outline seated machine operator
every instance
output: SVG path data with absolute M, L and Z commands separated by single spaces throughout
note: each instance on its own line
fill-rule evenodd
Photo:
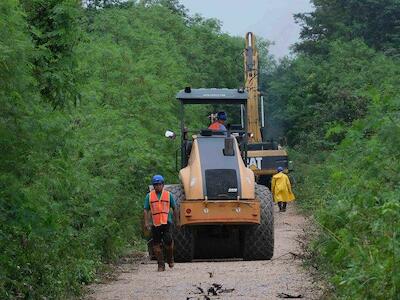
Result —
M 217 113 L 217 117 L 215 121 L 207 128 L 210 129 L 213 131 L 227 131 L 226 126 L 225 128 L 224 124 L 227 119 L 227 114 L 224 112 L 222 111 Z

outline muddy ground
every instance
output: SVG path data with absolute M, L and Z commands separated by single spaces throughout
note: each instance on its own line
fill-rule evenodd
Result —
M 288 211 L 284 213 L 279 213 L 276 207 L 275 220 L 275 250 L 273 259 L 269 261 L 243 261 L 239 260 L 221 261 L 199 261 L 191 263 L 176 263 L 173 269 L 168 269 L 164 272 L 156 272 L 156 263 L 151 261 L 146 257 L 120 265 L 114 280 L 94 285 L 90 287 L 87 299 L 109 300 L 130 299 L 280 299 L 284 298 L 321 299 L 323 290 L 320 282 L 316 282 L 307 270 L 303 268 L 301 245 L 304 241 L 304 234 L 309 228 L 306 218 L 299 214 L 294 205 L 288 207 Z

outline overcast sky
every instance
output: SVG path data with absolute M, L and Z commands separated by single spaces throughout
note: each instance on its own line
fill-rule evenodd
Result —
M 222 21 L 223 25 L 223 31 L 235 35 L 244 36 L 246 32 L 251 31 L 258 35 L 266 38 L 271 41 L 275 42 L 275 45 L 271 47 L 271 53 L 279 57 L 281 57 L 289 53 L 289 46 L 298 40 L 299 32 L 299 26 L 294 22 L 293 15 L 295 13 L 312 11 L 312 7 L 309 0 L 206 0 L 180 0 L 180 2 L 188 8 L 191 14 L 198 13 L 204 17 L 209 18 L 216 18 Z

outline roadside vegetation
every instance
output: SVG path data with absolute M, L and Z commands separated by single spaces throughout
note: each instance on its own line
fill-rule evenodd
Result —
M 223 34 L 218 21 L 189 15 L 177 0 L 143 0 L 139 1 L 87 0 L 83 6 L 80 0 L 1 0 L 0 8 L 0 299 L 64 299 L 79 295 L 84 285 L 93 281 L 97 271 L 104 262 L 112 261 L 140 242 L 140 217 L 143 198 L 152 174 L 162 172 L 169 182 L 176 181 L 175 152 L 178 144 L 163 139 L 165 129 L 177 130 L 178 118 L 175 93 L 187 85 L 194 87 L 239 87 L 243 80 L 242 55 L 244 39 Z M 295 55 L 279 62 L 267 61 L 266 41 L 261 41 L 262 76 L 269 78 L 260 84 L 268 96 L 269 117 L 288 139 L 296 169 L 298 202 L 313 215 L 322 232 L 311 245 L 317 265 L 334 287 L 332 295 L 345 299 L 396 299 L 400 293 L 400 44 L 400 1 L 314 0 L 315 12 L 296 16 L 302 27 L 301 40 L 294 48 Z M 207 119 L 207 110 L 197 108 L 190 121 L 198 125 Z
M 141 1 L 136 3 L 121 1 L 88 1 L 83 8 L 79 0 L 1 0 L 0 5 L 0 293 L 0 298 L 49 299 L 64 299 L 80 293 L 82 285 L 92 281 L 101 263 L 112 260 L 141 240 L 139 219 L 144 196 L 152 174 L 162 172 L 169 181 L 175 181 L 175 151 L 178 145 L 167 141 L 163 136 L 165 129 L 177 129 L 178 123 L 176 92 L 189 84 L 194 87 L 205 86 L 237 87 L 241 79 L 241 56 L 244 40 L 221 33 L 219 21 L 188 16 L 177 1 Z M 207 120 L 207 111 L 198 110 L 191 118 L 194 123 Z
M 286 59 L 276 66 L 271 76 L 268 88 L 270 109 L 275 122 L 282 126 L 292 149 L 292 158 L 295 162 L 298 199 L 302 206 L 313 215 L 321 233 L 311 246 L 316 264 L 333 286 L 332 297 L 347 299 L 398 299 L 400 292 L 400 134 L 400 24 L 397 17 L 400 13 L 400 1 L 334 1 L 314 0 L 315 13 L 298 15 L 297 19 L 302 25 L 302 39 L 295 47 L 296 56 L 291 59 Z

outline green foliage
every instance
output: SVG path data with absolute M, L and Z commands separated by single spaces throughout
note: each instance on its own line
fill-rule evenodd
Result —
M 297 50 L 312 54 L 330 52 L 327 48 L 327 42 L 338 39 L 349 41 L 355 39 L 361 39 L 369 46 L 377 50 L 380 50 L 393 55 L 399 55 L 400 39 L 399 31 L 400 27 L 400 22 L 398 17 L 400 13 L 400 0 L 387 0 L 383 1 L 371 0 L 365 0 L 361 1 L 357 0 L 312 0 L 315 7 L 314 12 L 300 14 L 296 15 L 297 21 L 302 24 L 301 36 L 302 40 L 297 46 Z
M 298 56 L 291 59 L 284 59 L 271 73 L 268 87 L 269 107 L 273 122 L 282 126 L 292 147 L 292 159 L 296 160 L 297 196 L 303 207 L 313 214 L 321 233 L 311 245 L 314 255 L 315 263 L 333 285 L 333 295 L 340 299 L 397 299 L 400 292 L 399 258 L 400 238 L 399 172 L 400 102 L 399 94 L 400 62 L 394 57 L 399 54 L 398 18 L 400 1 L 336 1 L 314 0 L 315 12 L 297 16 L 303 24 L 302 40 L 296 47 Z
M 63 107 L 71 103 L 76 103 L 79 93 L 77 79 L 74 73 L 77 62 L 77 58 L 74 53 L 74 48 L 78 44 L 81 34 L 81 29 L 79 25 L 80 0 L 22 0 L 20 1 L 26 12 L 32 38 L 36 47 L 36 54 L 34 62 L 34 73 L 39 85 L 39 89 L 43 99 L 51 103 L 54 108 L 59 107 Z
M 2 156 L 0 165 L 0 298 L 64 299 L 80 293 L 82 285 L 92 281 L 100 264 L 114 259 L 129 248 L 140 245 L 140 220 L 144 196 L 153 173 L 163 173 L 169 182 L 177 182 L 174 153 L 179 144 L 164 139 L 163 134 L 166 129 L 178 130 L 178 104 L 174 97 L 177 91 L 190 84 L 196 87 L 238 87 L 241 81 L 241 65 L 235 61 L 242 51 L 243 40 L 222 34 L 218 21 L 186 16 L 175 1 L 144 1 L 140 3 L 111 1 L 93 1 L 89 8 L 79 7 L 79 1 L 26 1 L 6 0 L 0 2 L 0 144 Z M 191 124 L 198 127 L 207 120 L 208 108 L 192 108 Z
M 366 117 L 355 122 L 348 131 L 345 138 L 335 151 L 322 161 L 305 162 L 301 163 L 301 177 L 299 195 L 314 212 L 317 222 L 321 227 L 323 234 L 313 247 L 320 264 L 332 274 L 331 279 L 335 287 L 335 293 L 339 298 L 364 299 L 396 299 L 400 286 L 400 276 L 398 271 L 400 242 L 400 207 L 399 203 L 400 169 L 399 157 L 400 153 L 398 145 L 400 134 L 400 100 L 399 96 L 387 97 L 371 94 L 374 100 L 370 106 Z
M 372 50 L 359 40 L 348 43 L 334 41 L 329 44 L 329 54 L 323 57 L 302 55 L 291 61 L 287 60 L 282 62 L 275 70 L 269 84 L 269 110 L 274 112 L 272 117 L 274 122 L 282 125 L 286 132 L 292 146 L 302 147 L 303 151 L 327 150 L 331 149 L 343 139 L 346 129 L 353 121 L 365 116 L 368 106 L 371 102 L 370 89 L 374 89 L 386 95 L 395 95 L 398 91 L 400 72 L 399 63 Z

